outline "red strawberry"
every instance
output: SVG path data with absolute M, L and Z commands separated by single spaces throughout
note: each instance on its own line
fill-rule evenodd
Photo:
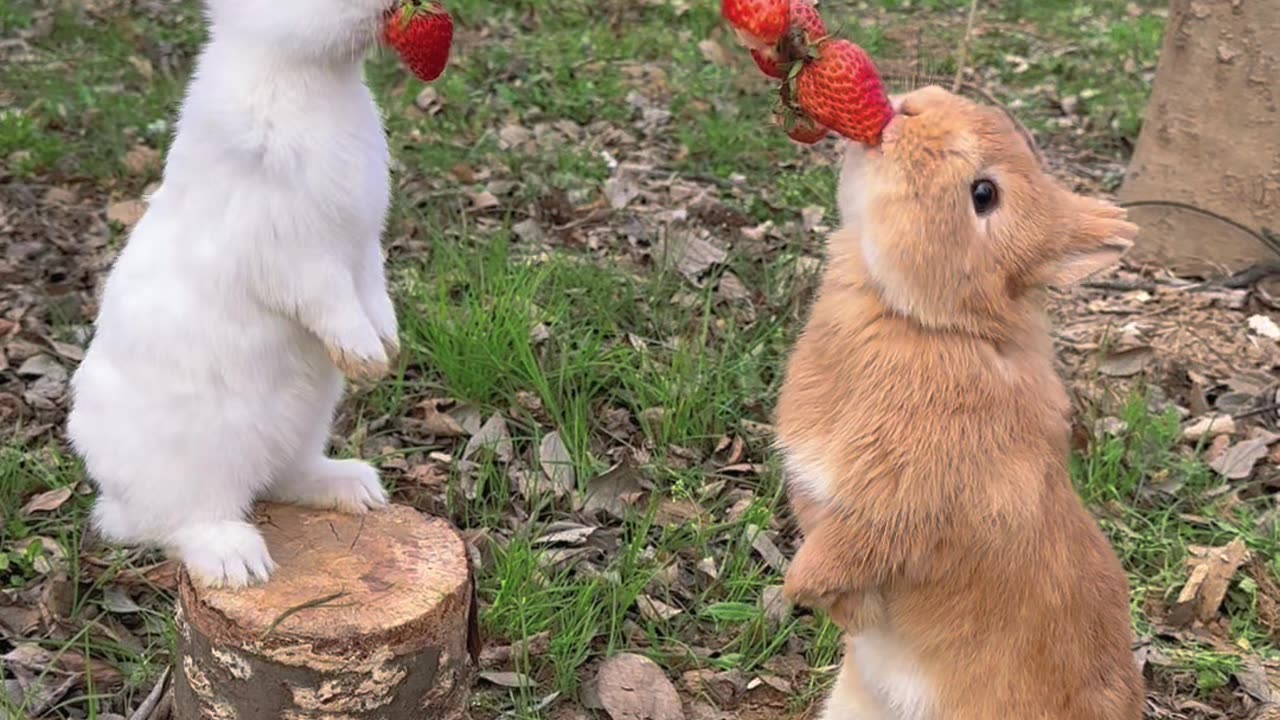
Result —
M 787 135 L 796 142 L 807 145 L 812 145 L 824 139 L 830 131 L 827 127 L 822 126 L 807 116 L 796 116 L 787 128 Z
M 399 7 L 387 14 L 383 30 L 383 40 L 395 50 L 408 69 L 424 82 L 430 82 L 439 77 L 447 65 L 453 36 L 453 20 L 445 8 L 438 2 L 423 2 L 419 0 L 406 0 Z
M 780 44 L 783 52 L 779 54 L 779 48 L 771 48 L 759 50 L 751 49 L 751 54 L 760 70 L 767 76 L 778 79 L 786 79 L 791 62 L 782 62 L 779 56 L 803 52 L 809 45 L 817 42 L 826 37 L 828 33 L 826 26 L 812 0 L 790 0 L 789 27 L 786 36 L 791 38 L 791 45 L 784 39 Z
M 883 129 L 892 118 L 893 111 L 874 63 L 862 48 L 847 40 L 837 39 L 822 43 L 817 49 L 817 57 L 804 66 L 797 77 L 794 97 L 800 108 L 817 122 L 848 138 L 870 146 L 878 146 Z
M 721 14 L 738 33 L 740 38 L 750 47 L 766 48 L 775 45 L 788 30 L 789 0 L 722 0 Z

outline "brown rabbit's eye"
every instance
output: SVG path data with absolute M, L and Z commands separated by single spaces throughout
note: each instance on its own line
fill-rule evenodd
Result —
M 975 211 L 980 215 L 986 215 L 993 211 L 998 203 L 998 189 L 994 182 L 984 179 L 974 182 L 971 188 L 971 194 Z

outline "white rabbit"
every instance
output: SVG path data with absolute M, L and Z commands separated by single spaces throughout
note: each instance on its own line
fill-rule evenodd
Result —
M 362 77 L 363 58 L 375 42 L 390 0 L 206 0 L 211 32 L 185 99 L 162 182 L 107 278 L 92 343 L 74 377 L 69 436 L 99 491 L 93 524 L 110 541 L 161 545 L 203 583 L 235 587 L 266 579 L 275 567 L 261 535 L 245 518 L 255 499 L 263 498 L 359 513 L 387 502 L 377 471 L 365 462 L 326 458 L 328 432 L 347 377 L 373 378 L 386 374 L 398 348 L 396 315 L 386 287 L 380 241 L 389 202 L 389 152 L 378 108 Z

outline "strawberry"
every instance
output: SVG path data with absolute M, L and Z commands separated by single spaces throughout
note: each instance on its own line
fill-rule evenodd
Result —
M 790 0 L 789 28 L 776 48 L 752 49 L 751 54 L 759 69 L 767 76 L 778 79 L 785 79 L 796 55 L 803 54 L 809 45 L 818 42 L 827 36 L 828 32 L 826 26 L 812 0 Z M 792 61 L 783 61 L 785 56 L 791 56 Z
M 807 116 L 800 115 L 794 118 L 788 123 L 784 123 L 788 135 L 792 140 L 805 145 L 812 145 L 824 139 L 830 131 L 827 127 L 822 126 Z
M 787 31 L 790 0 L 722 0 L 721 14 L 737 32 L 739 36 L 749 47 L 763 49 L 773 46 L 780 40 Z
M 438 2 L 423 2 L 419 0 L 404 0 L 401 5 L 386 15 L 383 31 L 383 41 L 394 49 L 411 72 L 424 82 L 430 82 L 439 77 L 447 65 L 453 36 L 453 20 L 445 8 Z
M 795 81 L 794 97 L 800 108 L 817 122 L 846 137 L 869 146 L 878 146 L 883 129 L 892 118 L 893 111 L 874 63 L 862 48 L 847 40 L 835 39 L 821 43 L 816 50 L 816 56 L 801 69 Z

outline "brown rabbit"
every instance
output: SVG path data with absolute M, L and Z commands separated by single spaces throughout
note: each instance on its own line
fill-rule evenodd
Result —
M 1068 477 L 1069 405 L 1057 373 L 1042 304 L 1043 287 L 1073 283 L 1118 261 L 1137 231 L 1112 204 L 1071 194 L 1043 172 L 1029 143 L 1006 115 L 930 86 L 901 98 L 880 149 L 850 145 L 841 176 L 839 198 L 844 227 L 830 239 L 828 268 L 809 320 L 790 361 L 778 411 L 779 441 L 787 462 L 789 495 L 805 537 L 787 573 L 785 591 L 796 603 L 827 610 L 848 634 L 845 662 L 823 720 L 1136 720 L 1142 716 L 1143 682 L 1132 655 L 1127 579 L 1111 547 L 1075 493 Z

